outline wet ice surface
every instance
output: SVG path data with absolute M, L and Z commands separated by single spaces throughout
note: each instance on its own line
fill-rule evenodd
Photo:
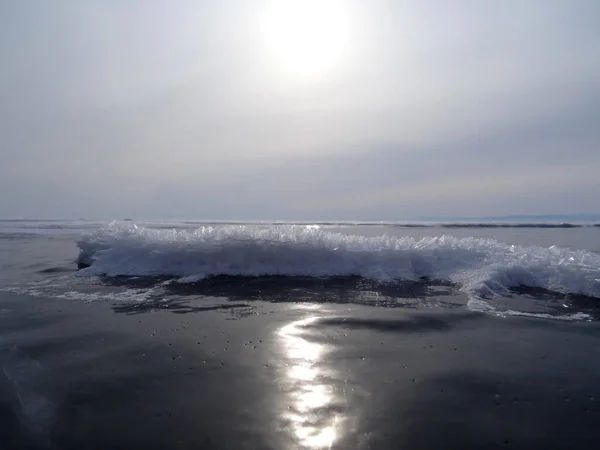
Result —
M 3 294 L 0 318 L 3 373 L 12 377 L 1 381 L 2 423 L 22 424 L 0 434 L 3 440 L 20 446 L 29 441 L 39 448 L 162 448 L 448 448 L 584 448 L 597 438 L 596 426 L 600 418 L 598 377 L 599 333 L 597 322 L 563 322 L 524 318 L 500 318 L 447 306 L 382 308 L 357 303 L 267 302 L 240 295 L 236 297 L 183 296 L 168 306 L 148 303 L 137 308 L 106 302 L 84 304 L 63 299 L 47 300 Z
M 107 223 L 30 223 L 0 232 L 0 448 L 106 449 L 155 448 L 301 449 L 586 448 L 596 444 L 600 419 L 598 299 L 596 293 L 598 227 L 567 229 L 414 228 L 334 225 L 297 229 L 262 224 L 262 234 L 245 229 L 197 235 L 198 224 L 152 224 L 152 231 L 127 232 L 131 224 L 113 234 L 98 230 Z M 78 240 L 82 232 L 97 236 L 88 242 L 96 255 L 108 241 L 118 251 L 105 253 L 99 266 L 121 268 L 109 274 L 77 273 Z M 206 269 L 221 268 L 222 275 L 204 278 L 181 263 L 186 258 Z M 146 274 L 135 272 L 145 267 L 174 267 L 181 272 Z M 205 259 L 207 248 L 221 258 Z M 270 268 L 266 273 L 253 273 L 257 267 Z

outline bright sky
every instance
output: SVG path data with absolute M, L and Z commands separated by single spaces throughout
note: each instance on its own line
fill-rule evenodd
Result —
M 600 2 L 596 0 L 414 0 L 163 0 L 10 0 L 0 5 L 0 218 L 154 218 L 324 220 L 402 220 L 426 216 L 451 217 L 600 212 Z

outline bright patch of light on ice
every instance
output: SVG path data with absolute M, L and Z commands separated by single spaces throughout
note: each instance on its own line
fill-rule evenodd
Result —
M 312 316 L 291 323 L 281 328 L 278 333 L 282 347 L 284 359 L 288 362 L 288 368 L 286 373 L 290 399 L 292 406 L 285 414 L 285 418 L 292 423 L 295 436 L 303 447 L 318 449 L 331 447 L 337 438 L 342 417 L 336 413 L 329 414 L 325 417 L 319 415 L 319 420 L 315 420 L 316 414 L 325 410 L 328 405 L 332 405 L 335 400 L 333 386 L 323 381 L 323 374 L 319 366 L 327 350 L 323 345 L 312 342 L 305 338 L 303 334 L 303 329 L 318 321 L 320 317 Z

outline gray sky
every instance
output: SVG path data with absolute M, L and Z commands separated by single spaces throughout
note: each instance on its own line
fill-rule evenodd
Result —
M 596 0 L 419 0 L 305 0 L 300 7 L 297 0 L 163 0 L 7 0 L 0 4 L 0 217 L 264 219 L 301 220 L 401 220 L 427 216 L 450 217 L 600 212 L 600 2 Z

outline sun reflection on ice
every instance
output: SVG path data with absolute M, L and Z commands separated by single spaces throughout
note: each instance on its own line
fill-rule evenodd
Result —
M 286 374 L 286 381 L 288 385 L 291 404 L 285 416 L 290 423 L 296 438 L 303 447 L 313 449 L 330 448 L 338 437 L 340 426 L 343 418 L 335 408 L 336 400 L 333 384 L 329 383 L 320 365 L 327 351 L 325 346 L 308 340 L 304 337 L 305 327 L 319 320 L 319 316 L 313 316 L 293 322 L 279 329 L 278 334 L 281 339 L 285 358 L 288 362 Z

